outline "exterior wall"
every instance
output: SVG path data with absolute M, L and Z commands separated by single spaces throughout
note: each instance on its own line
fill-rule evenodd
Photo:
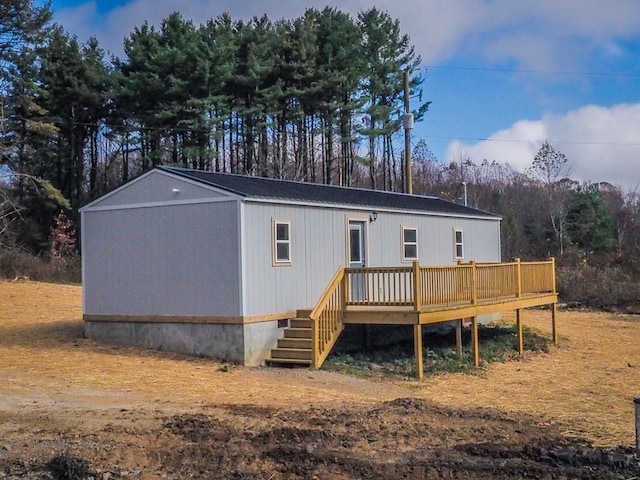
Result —
M 245 315 L 258 315 L 313 307 L 337 268 L 347 264 L 347 247 L 346 232 L 349 219 L 366 221 L 367 266 L 403 266 L 401 231 L 402 225 L 418 228 L 418 254 L 421 265 L 447 265 L 456 263 L 454 252 L 454 229 L 463 229 L 464 262 L 474 260 L 479 262 L 500 261 L 500 220 L 474 219 L 379 211 L 375 221 L 369 221 L 370 210 L 362 210 L 246 202 L 243 206 L 243 270 Z M 291 222 L 291 265 L 274 266 L 272 262 L 272 219 Z
M 388 212 L 379 212 L 376 221 L 369 225 L 370 266 L 396 266 L 409 263 L 402 260 L 402 227 L 416 228 L 418 233 L 418 256 L 421 265 L 447 265 L 456 263 L 454 248 L 454 229 L 463 230 L 463 261 L 492 262 L 500 261 L 500 222 L 495 220 L 449 217 L 420 214 L 405 214 Z
M 82 212 L 84 313 L 90 315 L 130 315 L 241 316 L 240 301 L 238 206 L 236 201 L 222 202 L 89 211 Z
M 201 200 L 224 197 L 225 195 L 205 186 L 181 178 L 177 178 L 169 173 L 156 171 L 151 171 L 104 196 L 91 204 L 91 208 L 129 205 L 134 204 L 163 203 L 197 200 Z M 174 189 L 180 190 L 176 193 Z
M 132 346 L 215 358 L 225 361 L 243 364 L 244 360 L 244 349 L 242 325 L 151 323 L 129 322 L 85 322 L 85 331 L 87 336 L 101 341 L 128 346 Z
M 338 267 L 345 263 L 345 225 L 344 212 L 332 209 L 255 203 L 245 203 L 243 218 L 243 266 L 245 315 L 255 315 L 289 311 L 313 306 Z M 272 260 L 272 222 L 273 218 L 291 222 L 291 265 L 281 266 L 274 266 Z

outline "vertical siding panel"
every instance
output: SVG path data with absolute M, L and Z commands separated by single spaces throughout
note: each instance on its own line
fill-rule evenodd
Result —
M 85 313 L 111 315 L 239 315 L 239 275 L 237 264 L 239 244 L 235 201 L 228 202 L 162 206 L 119 210 L 84 211 L 85 244 L 83 248 L 85 267 Z

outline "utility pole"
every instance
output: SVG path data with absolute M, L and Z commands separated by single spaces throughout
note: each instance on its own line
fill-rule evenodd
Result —
M 411 154 L 411 130 L 414 126 L 414 118 L 410 111 L 409 98 L 410 93 L 409 78 L 409 71 L 404 71 L 404 114 L 403 121 L 405 140 L 405 150 L 404 154 L 405 166 L 404 191 L 406 193 L 413 194 L 412 181 Z

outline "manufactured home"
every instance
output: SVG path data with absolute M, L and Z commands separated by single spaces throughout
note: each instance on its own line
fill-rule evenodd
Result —
M 454 266 L 459 264 L 500 262 L 500 216 L 433 197 L 244 176 L 159 166 L 82 208 L 83 312 L 87 336 L 98 340 L 211 357 L 247 365 L 263 365 L 300 311 L 311 312 L 340 268 L 368 270 L 394 268 L 399 272 L 410 271 L 416 265 Z M 356 300 L 377 297 L 383 290 L 398 299 L 415 292 L 416 285 L 405 285 L 401 277 L 378 283 L 367 277 L 353 277 L 346 297 Z

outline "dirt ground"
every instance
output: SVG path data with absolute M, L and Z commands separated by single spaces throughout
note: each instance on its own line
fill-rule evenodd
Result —
M 0 282 L 0 479 L 96 478 L 102 480 L 125 479 L 303 479 L 334 480 L 359 479 L 513 479 L 628 479 L 640 477 L 640 462 L 635 455 L 634 396 L 640 395 L 640 317 L 560 310 L 558 317 L 560 346 L 545 354 L 528 355 L 517 361 L 487 365 L 476 375 L 442 375 L 421 381 L 377 378 L 365 379 L 320 370 L 249 368 L 223 364 L 213 360 L 98 344 L 82 337 L 81 288 L 28 282 Z M 541 310 L 525 311 L 524 325 L 549 333 L 551 313 Z

